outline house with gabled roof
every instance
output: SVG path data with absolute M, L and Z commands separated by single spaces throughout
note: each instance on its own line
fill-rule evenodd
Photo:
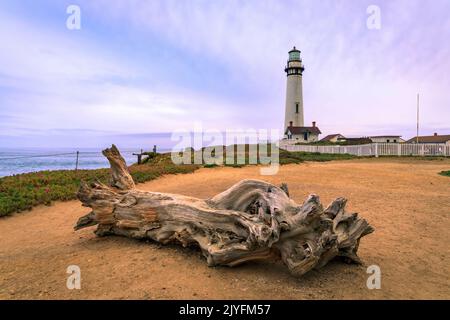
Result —
M 435 134 L 431 136 L 424 136 L 414 137 L 408 140 L 407 143 L 441 143 L 445 144 L 450 145 L 450 135 L 438 135 L 437 133 L 433 133 Z
M 293 126 L 292 120 L 288 126 L 285 131 L 285 137 L 289 140 L 294 141 L 297 143 L 308 143 L 315 142 L 319 140 L 319 136 L 321 133 L 320 129 L 316 125 L 316 121 L 312 122 L 312 126 L 308 127 L 302 126 Z
M 346 138 L 341 134 L 330 134 L 320 140 L 322 142 L 330 142 L 334 143 L 338 142 L 339 138 L 340 139 Z
M 405 141 L 401 138 L 401 135 L 379 135 L 377 136 L 370 136 L 369 138 L 375 143 L 400 143 Z

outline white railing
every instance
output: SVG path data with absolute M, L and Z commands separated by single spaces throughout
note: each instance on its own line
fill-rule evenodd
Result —
M 334 154 L 349 154 L 359 156 L 437 156 L 450 156 L 450 145 L 442 144 L 417 144 L 395 143 L 371 143 L 373 144 L 357 145 L 351 145 L 347 146 L 343 145 L 283 145 L 279 147 L 288 151 L 310 152 Z

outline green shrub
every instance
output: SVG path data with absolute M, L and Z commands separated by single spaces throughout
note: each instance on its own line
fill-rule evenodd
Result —
M 448 171 L 444 171 L 440 172 L 441 175 L 450 177 L 450 170 Z
M 214 168 L 219 166 L 216 164 L 206 164 L 202 167 L 207 168 Z

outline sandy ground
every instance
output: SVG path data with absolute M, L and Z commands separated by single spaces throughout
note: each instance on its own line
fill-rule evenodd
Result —
M 333 262 L 318 271 L 313 271 L 298 279 L 291 276 L 281 263 L 252 263 L 234 268 L 223 267 L 209 268 L 198 251 L 172 246 L 165 246 L 118 237 L 96 238 L 91 227 L 75 233 L 72 228 L 77 218 L 89 211 L 77 201 L 57 203 L 50 207 L 40 206 L 31 211 L 0 219 L 0 299 L 7 299 L 181 299 L 426 299 L 430 298 L 450 299 L 450 178 L 438 175 L 441 170 L 450 170 L 450 160 L 361 159 L 357 160 L 283 166 L 276 176 L 260 176 L 258 167 L 202 169 L 192 174 L 166 176 L 137 187 L 144 190 L 178 193 L 204 198 L 210 197 L 222 191 L 241 179 L 248 178 L 262 179 L 277 184 L 287 181 L 291 195 L 297 202 L 302 202 L 310 192 L 319 194 L 323 203 L 327 203 L 339 196 L 348 197 L 348 209 L 358 212 L 374 226 L 376 231 L 362 240 L 358 253 L 366 265 L 360 266 Z M 373 264 L 379 265 L 382 273 L 382 289 L 369 291 L 366 286 L 366 267 Z M 67 290 L 66 285 L 68 265 L 78 265 L 81 269 L 81 290 Z

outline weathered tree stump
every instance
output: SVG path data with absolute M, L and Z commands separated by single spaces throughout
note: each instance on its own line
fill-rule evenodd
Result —
M 248 261 L 269 259 L 280 257 L 293 275 L 299 276 L 314 268 L 319 268 L 335 257 L 344 257 L 346 261 L 360 263 L 357 253 L 360 238 L 374 231 L 365 219 L 359 218 L 357 213 L 345 213 L 346 198 L 337 198 L 324 210 L 317 195 L 310 195 L 303 204 L 299 205 L 289 198 L 287 185 L 277 186 L 258 180 L 242 180 L 227 190 L 209 199 L 199 199 L 182 195 L 153 192 L 144 192 L 136 189 L 132 178 L 117 148 L 113 144 L 112 148 L 102 151 L 111 164 L 112 178 L 110 187 L 99 182 L 90 184 L 82 183 L 77 196 L 84 206 L 92 208 L 92 212 L 80 218 L 75 226 L 75 230 L 98 224 L 96 232 L 97 236 L 118 235 L 139 239 L 150 239 L 163 244 L 175 242 L 184 246 L 195 245 L 200 248 L 209 266 L 223 265 L 234 266 Z

